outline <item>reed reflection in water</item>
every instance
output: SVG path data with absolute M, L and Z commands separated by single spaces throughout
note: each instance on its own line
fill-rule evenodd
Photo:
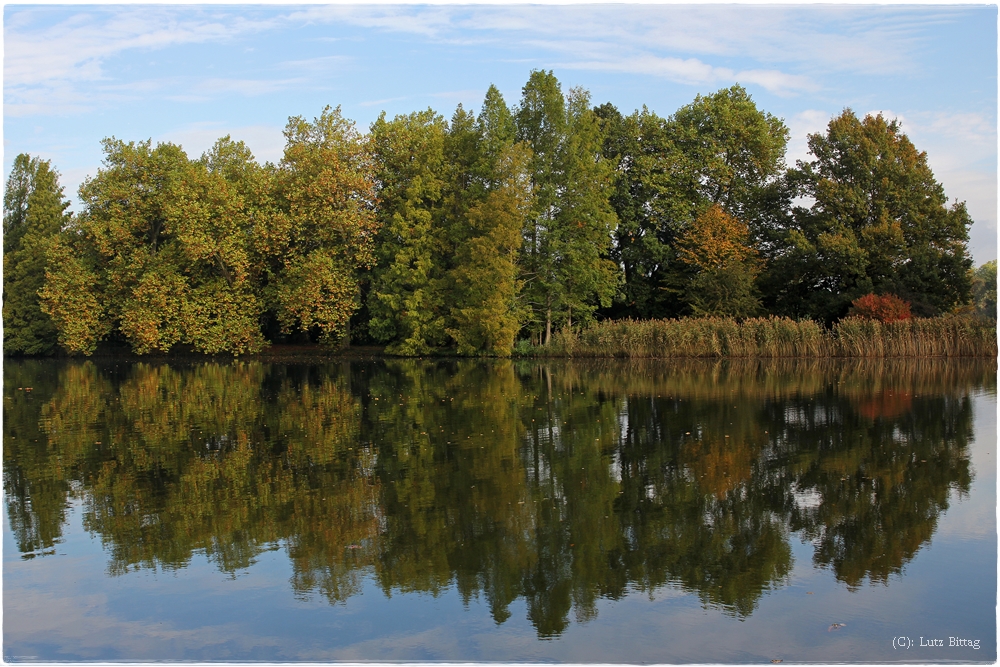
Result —
M 597 616 L 597 601 L 673 587 L 697 595 L 702 604 L 738 618 L 750 617 L 766 591 L 787 585 L 792 565 L 791 539 L 807 538 L 814 546 L 813 562 L 848 587 L 889 582 L 931 537 L 953 490 L 967 494 L 970 485 L 971 391 L 996 388 L 995 362 L 959 361 L 567 362 L 377 360 L 340 362 L 322 366 L 234 362 L 190 364 L 8 361 L 4 364 L 4 486 L 9 519 L 22 559 L 47 556 L 62 535 L 70 502 L 82 502 L 84 527 L 104 543 L 110 577 L 143 568 L 178 571 L 202 552 L 224 572 L 244 571 L 262 552 L 282 548 L 293 566 L 292 587 L 300 597 L 322 595 L 332 604 L 346 603 L 370 577 L 386 595 L 404 592 L 440 593 L 453 585 L 466 602 L 482 596 L 498 625 L 509 619 L 511 603 L 522 598 L 538 637 L 554 637 Z

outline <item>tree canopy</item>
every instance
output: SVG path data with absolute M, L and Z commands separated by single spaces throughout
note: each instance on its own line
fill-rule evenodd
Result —
M 70 203 L 63 198 L 63 189 L 58 182 L 58 175 L 47 161 L 21 154 L 15 158 L 4 195 L 3 240 L 3 314 L 5 351 L 29 354 L 47 354 L 54 351 L 57 341 L 57 328 L 49 315 L 42 311 L 38 294 L 44 285 L 50 246 L 71 217 L 65 212 Z
M 79 188 L 83 209 L 70 216 L 55 171 L 46 160 L 18 155 L 4 194 L 4 328 L 7 353 L 93 353 L 100 344 L 126 345 L 139 354 L 185 349 L 209 353 L 249 353 L 275 342 L 376 343 L 397 354 L 510 355 L 518 339 L 540 344 L 599 319 L 779 315 L 833 322 L 847 314 L 852 301 L 869 294 L 903 299 L 918 317 L 968 310 L 984 300 L 984 276 L 973 275 L 967 247 L 971 219 L 963 203 L 950 201 L 898 121 L 845 111 L 808 140 L 813 159 L 785 168 L 788 131 L 782 120 L 759 108 L 739 84 L 695 99 L 665 118 L 644 107 L 626 116 L 610 103 L 593 106 L 588 90 L 563 87 L 552 71 L 532 71 L 517 103 L 509 106 L 493 85 L 477 111 L 459 104 L 449 119 L 433 109 L 388 118 L 384 113 L 363 133 L 336 108 L 326 107 L 317 118 L 291 117 L 285 129 L 286 148 L 279 164 L 259 164 L 244 143 L 226 136 L 196 160 L 175 144 L 105 139 L 103 166 Z
M 810 207 L 793 207 L 790 222 L 773 260 L 769 287 L 774 308 L 786 314 L 830 320 L 843 316 L 853 300 L 868 293 L 893 293 L 912 303 L 915 314 L 927 316 L 946 312 L 970 299 L 968 230 L 972 222 L 963 203 L 949 204 L 942 188 L 928 166 L 926 153 L 918 151 L 903 132 L 898 121 L 870 115 L 860 119 L 849 109 L 830 121 L 826 133 L 809 135 L 809 148 L 814 160 L 799 163 L 787 176 L 796 193 L 813 201 Z

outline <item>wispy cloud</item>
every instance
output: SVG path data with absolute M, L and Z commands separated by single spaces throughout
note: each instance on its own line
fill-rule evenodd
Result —
M 6 9 L 5 14 L 4 37 L 4 112 L 16 115 L 41 112 L 68 113 L 91 109 L 99 103 L 114 102 L 123 91 L 120 84 L 117 91 L 101 84 L 115 83 L 105 70 L 105 64 L 111 58 L 132 51 L 153 51 L 177 45 L 224 41 L 241 34 L 266 30 L 276 25 L 276 19 L 258 20 L 228 13 L 199 10 L 145 6 L 113 9 L 87 9 L 68 16 L 63 8 Z M 149 82 L 139 81 L 127 84 L 134 93 L 140 93 Z
M 723 84 L 739 81 L 783 96 L 819 89 L 830 72 L 844 71 L 867 75 L 906 72 L 921 44 L 921 33 L 928 25 L 949 20 L 948 9 L 912 13 L 893 8 L 787 7 L 640 5 L 578 5 L 448 6 L 328 5 L 289 9 L 271 8 L 249 11 L 229 8 L 145 7 L 85 8 L 68 15 L 65 8 L 7 8 L 5 15 L 4 101 L 7 114 L 76 113 L 119 100 L 126 90 L 111 91 L 101 85 L 113 82 L 107 66 L 111 59 L 130 52 L 151 52 L 179 45 L 225 42 L 245 35 L 316 24 L 349 25 L 367 29 L 412 35 L 429 43 L 485 45 L 507 52 L 496 55 L 501 58 L 529 47 L 541 50 L 537 57 L 560 68 L 652 75 L 685 84 Z M 279 62 L 274 67 L 297 68 L 304 80 L 348 66 L 350 61 L 340 54 Z M 223 86 L 219 93 L 261 94 L 275 89 L 276 82 L 255 84 L 248 80 Z M 180 98 L 203 99 L 203 92 L 184 91 Z M 732 59 L 739 59 L 744 67 L 733 67 Z M 884 20 L 899 13 L 899 20 Z
M 128 9 L 121 13 L 96 12 L 76 14 L 52 26 L 35 26 L 29 20 L 34 13 L 41 20 L 48 13 L 43 9 L 20 12 L 5 27 L 4 77 L 6 86 L 36 85 L 41 80 L 76 80 L 95 81 L 103 78 L 102 60 L 130 49 L 156 49 L 172 45 L 224 39 L 234 33 L 237 29 L 220 21 L 177 20 L 176 16 L 164 16 L 155 9 L 143 8 L 143 12 Z
M 195 90 L 216 95 L 225 95 L 236 94 L 246 96 L 257 96 L 270 94 L 289 89 L 306 82 L 305 78 L 299 78 L 275 79 L 210 78 L 198 81 Z
M 561 49 L 573 41 L 605 46 L 608 53 L 624 50 L 637 58 L 686 54 L 695 56 L 751 59 L 766 63 L 788 63 L 807 70 L 844 71 L 866 74 L 901 73 L 915 66 L 913 56 L 920 50 L 922 30 L 950 20 L 947 8 L 915 13 L 894 8 L 823 7 L 712 5 L 594 5 L 554 6 L 536 5 L 451 7 L 447 6 L 332 6 L 309 7 L 290 17 L 313 21 L 345 23 L 372 29 L 417 35 L 431 41 L 458 44 L 515 44 L 544 41 L 560 45 Z
M 366 107 L 370 107 L 379 106 L 393 102 L 404 101 L 411 98 L 408 96 L 402 96 L 400 97 L 396 97 L 374 100 L 370 100 L 359 102 L 357 106 Z

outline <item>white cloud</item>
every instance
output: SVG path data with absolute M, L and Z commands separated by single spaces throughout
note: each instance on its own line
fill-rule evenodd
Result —
M 225 42 L 241 35 L 310 24 L 346 24 L 368 29 L 413 34 L 431 42 L 499 47 L 508 51 L 535 47 L 570 56 L 560 67 L 649 74 L 688 84 L 741 81 L 783 96 L 817 89 L 834 71 L 868 75 L 905 72 L 919 50 L 921 31 L 948 18 L 946 9 L 914 13 L 892 8 L 703 5 L 445 6 L 328 5 L 249 12 L 223 7 L 208 10 L 187 6 L 161 7 L 146 5 L 141 7 L 84 9 L 68 16 L 63 8 L 8 9 L 5 18 L 5 110 L 9 115 L 78 113 L 121 100 L 130 91 L 105 89 L 110 82 L 107 61 L 126 52 L 153 51 L 176 45 Z M 296 67 L 304 74 L 300 85 L 307 85 L 308 75 L 334 71 L 348 61 L 335 55 L 280 63 L 279 67 Z M 261 94 L 275 89 L 245 81 L 234 89 L 223 85 L 222 92 Z M 742 69 L 731 66 L 734 58 L 751 66 Z
M 282 69 L 289 69 L 302 72 L 317 73 L 325 73 L 335 69 L 341 69 L 350 64 L 354 59 L 347 56 L 336 55 L 299 60 L 283 61 L 276 66 Z
M 253 20 L 231 13 L 209 12 L 187 8 L 182 9 L 144 6 L 112 9 L 90 9 L 75 13 L 53 24 L 48 23 L 51 16 L 64 16 L 64 9 L 35 8 L 6 13 L 4 31 L 4 91 L 5 113 L 16 115 L 44 112 L 62 114 L 89 110 L 96 104 L 116 101 L 115 92 L 105 88 L 111 81 L 103 66 L 108 59 L 129 51 L 154 50 L 176 45 L 223 41 L 240 34 L 268 29 L 276 24 L 276 20 Z M 148 82 L 128 84 L 133 93 L 139 92 Z
M 547 42 L 560 48 L 577 41 L 600 46 L 600 52 L 627 52 L 634 57 L 690 54 L 702 57 L 742 58 L 774 63 L 791 63 L 814 72 L 846 71 L 868 75 L 902 73 L 913 67 L 913 56 L 921 47 L 920 33 L 932 24 L 947 20 L 947 10 L 917 15 L 893 8 L 702 5 L 645 5 L 588 6 L 522 5 L 499 7 L 333 6 L 311 7 L 288 18 L 347 23 L 361 27 L 419 35 L 431 41 L 464 44 L 522 44 Z
M 368 107 L 379 106 L 393 102 L 403 101 L 411 98 L 408 96 L 403 96 L 399 97 L 395 97 L 375 100 L 370 100 L 359 102 L 357 106 Z
M 211 78 L 199 80 L 194 89 L 213 96 L 221 95 L 236 94 L 247 96 L 256 96 L 270 94 L 289 89 L 306 82 L 305 78 L 275 79 L 250 79 L 228 78 Z
M 771 92 L 782 95 L 800 91 L 812 90 L 816 88 L 815 84 L 806 77 L 788 74 L 774 70 L 747 70 L 737 71 L 727 68 L 713 66 L 694 58 L 685 59 L 669 57 L 645 56 L 612 60 L 597 60 L 559 63 L 555 66 L 567 69 L 575 69 L 622 72 L 659 76 L 675 82 L 692 85 L 730 83 L 757 84 Z
M 832 116 L 828 111 L 810 109 L 798 113 L 784 121 L 789 130 L 789 141 L 786 152 L 786 163 L 790 166 L 794 166 L 798 160 L 807 161 L 812 159 L 807 144 L 809 134 L 824 132 Z

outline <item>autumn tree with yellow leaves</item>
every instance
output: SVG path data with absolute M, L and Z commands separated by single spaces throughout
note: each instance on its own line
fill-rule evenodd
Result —
M 749 226 L 724 211 L 720 205 L 713 205 L 700 215 L 679 241 L 679 259 L 695 272 L 686 289 L 686 298 L 695 315 L 746 317 L 755 315 L 760 307 L 754 284 L 760 265 L 759 255 L 751 244 Z

